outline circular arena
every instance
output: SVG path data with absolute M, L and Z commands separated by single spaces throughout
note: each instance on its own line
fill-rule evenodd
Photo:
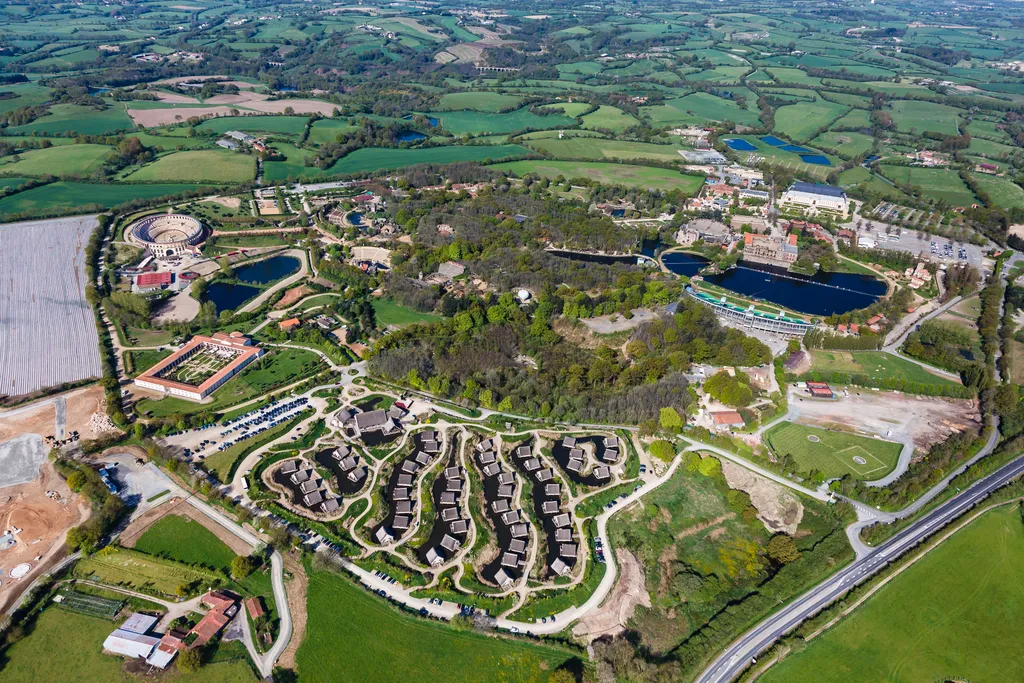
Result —
M 162 214 L 145 217 L 133 224 L 129 230 L 129 240 L 145 248 L 158 257 L 164 257 L 194 251 L 193 247 L 203 242 L 206 237 L 202 222 L 190 216 L 181 214 Z

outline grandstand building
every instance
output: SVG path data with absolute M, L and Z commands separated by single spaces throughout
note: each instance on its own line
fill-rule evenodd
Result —
M 238 332 L 227 334 L 218 332 L 210 336 L 197 335 L 177 351 L 137 377 L 134 381 L 136 387 L 200 402 L 255 360 L 263 355 L 264 351 L 253 344 L 251 340 Z
M 849 213 L 849 201 L 844 190 L 838 187 L 822 184 L 815 184 L 797 181 L 783 195 L 778 202 L 781 207 L 791 206 L 801 208 L 810 213 L 815 213 L 822 211 L 836 213 L 845 216 Z
M 727 302 L 726 297 L 716 298 L 706 293 L 686 287 L 687 294 L 696 301 L 714 309 L 719 318 L 737 323 L 744 328 L 765 331 L 786 336 L 803 336 L 815 326 L 811 323 L 797 318 L 792 318 L 783 314 L 775 315 L 758 310 L 752 303 L 747 309 Z

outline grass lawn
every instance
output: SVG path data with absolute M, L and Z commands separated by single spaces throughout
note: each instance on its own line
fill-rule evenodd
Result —
M 131 370 L 132 376 L 136 376 L 155 365 L 156 363 L 170 355 L 170 350 L 142 350 L 140 351 L 128 351 L 126 355 L 130 356 Z
M 980 173 L 975 173 L 971 175 L 981 188 L 989 197 L 995 207 L 1003 209 L 1024 208 L 1024 190 L 1020 186 L 1008 179 L 988 175 Z
M 1017 506 L 1008 505 L 989 512 L 953 536 L 886 585 L 838 625 L 809 643 L 803 652 L 791 655 L 760 678 L 765 683 L 821 683 L 853 681 L 936 681 L 943 680 L 998 681 L 1024 680 L 1024 654 L 1015 637 L 1024 626 L 1024 528 Z
M 400 613 L 385 601 L 352 584 L 347 578 L 327 572 L 312 572 L 307 568 L 310 574 L 307 598 L 308 619 L 306 636 L 297 654 L 297 671 L 299 679 L 307 683 L 339 680 L 339 671 L 345 680 L 422 682 L 427 683 L 455 678 L 461 681 L 543 682 L 562 664 L 574 658 L 571 652 L 555 647 L 489 636 L 470 631 L 456 631 L 447 625 Z
M 703 184 L 703 176 L 687 175 L 672 170 L 636 165 L 590 162 L 530 160 L 496 164 L 493 168 L 521 175 L 535 173 L 548 178 L 560 176 L 567 178 L 587 178 L 609 185 L 620 185 L 661 190 L 680 190 L 689 195 L 695 194 Z
M 7 221 L 20 217 L 44 216 L 59 213 L 88 213 L 113 207 L 133 199 L 145 199 L 176 195 L 197 189 L 197 185 L 167 184 L 124 185 L 108 184 L 99 185 L 86 183 L 58 181 L 47 185 L 34 188 L 0 199 L 0 219 Z
M 867 169 L 860 166 L 839 173 L 839 185 L 845 189 L 856 187 L 863 192 L 869 192 L 884 198 L 899 201 L 907 197 L 900 190 L 874 175 Z
M 849 109 L 845 106 L 821 100 L 814 102 L 800 102 L 795 104 L 782 106 L 776 111 L 774 132 L 778 134 L 784 134 L 797 141 L 807 141 L 820 128 L 841 116 Z
M 764 433 L 764 440 L 779 457 L 790 454 L 804 472 L 818 470 L 828 477 L 838 477 L 848 473 L 858 479 L 874 480 L 882 477 L 895 467 L 903 445 L 843 432 L 839 432 L 788 422 L 783 422 Z
M 454 135 L 472 134 L 470 135 L 510 133 L 530 129 L 547 129 L 571 127 L 576 125 L 576 120 L 560 114 L 542 116 L 531 112 L 525 107 L 515 111 L 504 113 L 490 113 L 470 111 L 432 112 L 428 115 L 438 118 L 442 127 Z
M 135 550 L 111 546 L 75 564 L 74 575 L 79 578 L 94 580 L 111 585 L 131 586 L 137 589 L 173 597 L 181 584 L 191 584 L 197 592 L 222 577 L 220 573 L 193 566 L 189 566 L 173 560 L 151 556 Z
M 76 132 L 87 135 L 102 135 L 122 131 L 133 131 L 135 127 L 120 105 L 99 111 L 92 107 L 69 104 L 52 105 L 50 114 L 24 125 L 9 128 L 7 132 L 19 134 Z
M 823 148 L 835 149 L 840 155 L 846 158 L 853 158 L 861 154 L 866 154 L 871 150 L 873 141 L 872 137 L 863 133 L 827 131 L 812 140 L 810 144 Z
M 947 105 L 934 102 L 910 100 L 898 100 L 893 102 L 889 111 L 898 129 L 902 132 L 909 132 L 913 131 L 919 134 L 926 132 L 934 132 L 946 135 L 959 135 L 960 116 L 963 110 Z
M 445 111 L 470 110 L 496 113 L 519 105 L 522 101 L 522 97 L 491 92 L 456 92 L 444 94 L 439 101 L 438 110 Z
M 252 181 L 255 177 L 255 157 L 227 150 L 197 150 L 172 153 L 161 157 L 131 174 L 127 177 L 133 181 L 215 182 L 220 183 L 242 183 Z
M 880 168 L 885 176 L 897 183 L 914 185 L 921 188 L 923 198 L 935 201 L 944 200 L 949 206 L 969 206 L 979 201 L 959 176 L 957 171 L 945 169 L 883 165 Z
M 582 118 L 583 127 L 589 129 L 605 129 L 617 133 L 638 125 L 638 121 L 631 115 L 615 107 L 602 104 L 598 109 Z
M 214 400 L 210 403 L 199 403 L 170 396 L 159 399 L 144 398 L 137 402 L 136 409 L 140 414 L 151 413 L 152 417 L 160 418 L 176 414 L 185 414 L 208 411 L 218 411 L 240 402 L 261 396 L 315 374 L 324 364 L 318 355 L 301 349 L 282 348 L 274 350 L 251 365 L 239 375 L 229 380 L 213 394 Z
M 51 147 L 47 149 L 31 150 L 19 153 L 19 161 L 11 161 L 12 157 L 0 158 L 0 173 L 15 173 L 28 176 L 39 176 L 51 174 L 85 176 L 102 169 L 107 158 L 113 150 L 106 145 L 90 144 L 78 144 Z
M 429 323 L 441 320 L 442 316 L 429 313 L 423 313 L 403 306 L 389 299 L 373 300 L 373 308 L 378 321 L 385 325 L 402 326 L 417 323 Z
M 161 518 L 147 529 L 136 541 L 135 549 L 153 555 L 159 555 L 188 564 L 199 564 L 220 569 L 228 569 L 235 554 L 211 532 L 199 523 L 178 515 L 170 514 Z
M 16 189 L 28 182 L 30 179 L 26 177 L 4 177 L 0 179 L 0 192 L 7 189 Z
M 836 372 L 854 375 L 865 374 L 876 380 L 899 379 L 923 384 L 954 385 L 958 383 L 948 378 L 934 374 L 916 364 L 891 354 L 880 351 L 831 351 L 815 350 L 811 352 L 813 358 L 812 371 Z
M 135 681 L 139 679 L 123 673 L 123 658 L 102 654 L 102 643 L 116 625 L 105 619 L 84 615 L 52 606 L 42 611 L 28 635 L 5 651 L 2 663 L 2 679 L 7 683 L 35 683 L 42 681 Z M 176 672 L 170 675 L 183 683 L 249 683 L 257 680 L 248 664 L 240 659 L 206 664 L 195 674 L 184 675 Z
M 308 143 L 312 145 L 319 145 L 325 142 L 334 142 L 339 133 L 348 133 L 358 130 L 360 126 L 350 123 L 350 118 L 319 119 L 311 126 L 310 133 L 308 137 Z
M 584 137 L 568 137 L 561 139 L 533 139 L 528 144 L 532 149 L 545 152 L 554 157 L 633 160 L 640 159 L 652 159 L 661 161 L 680 162 L 682 158 L 677 151 L 681 148 L 674 145 L 667 145 L 627 141 L 599 139 Z

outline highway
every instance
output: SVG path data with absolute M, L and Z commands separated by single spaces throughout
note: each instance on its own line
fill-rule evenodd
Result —
M 767 618 L 730 645 L 696 680 L 700 683 L 722 683 L 737 678 L 756 656 L 797 626 L 839 598 L 851 588 L 877 573 L 893 560 L 951 522 L 999 488 L 1024 473 L 1024 456 L 1018 458 L 977 482 L 896 535 L 865 557 L 857 560 Z

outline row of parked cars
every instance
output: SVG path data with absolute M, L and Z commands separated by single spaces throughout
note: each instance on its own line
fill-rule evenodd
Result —
M 248 421 L 242 425 L 230 429 L 223 434 L 229 434 L 236 430 L 240 430 L 237 438 L 226 441 L 219 445 L 217 450 L 222 451 L 232 446 L 239 441 L 253 437 L 286 422 L 294 416 L 292 412 L 299 412 L 308 402 L 308 398 L 298 398 L 270 410 L 259 416 Z

